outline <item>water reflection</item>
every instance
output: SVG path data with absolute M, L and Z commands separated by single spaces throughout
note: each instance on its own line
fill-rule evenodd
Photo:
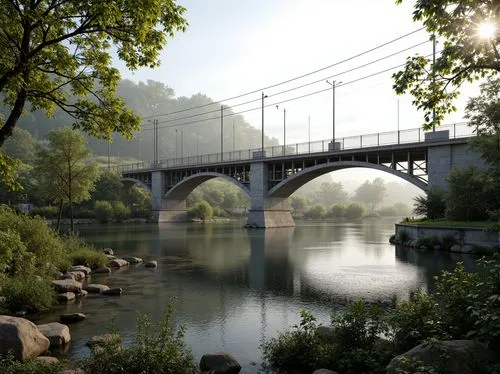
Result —
M 467 266 L 473 266 L 473 259 L 463 255 L 456 257 L 441 253 L 426 253 L 397 249 L 387 243 L 393 229 L 393 222 L 377 220 L 358 222 L 321 223 L 311 222 L 301 223 L 294 228 L 263 230 L 244 230 L 240 222 L 232 224 L 202 224 L 118 226 L 88 226 L 80 229 L 80 235 L 97 246 L 114 248 L 119 255 L 133 255 L 146 259 L 158 259 L 158 269 L 146 269 L 140 265 L 116 271 L 109 275 L 93 277 L 91 282 L 123 287 L 125 291 L 122 298 L 91 296 L 87 299 L 60 307 L 55 313 L 42 318 L 45 322 L 56 320 L 61 310 L 85 312 L 88 317 L 83 323 L 72 326 L 72 342 L 69 353 L 80 355 L 89 353 L 83 344 L 91 336 L 105 332 L 106 327 L 115 315 L 115 324 L 125 338 L 132 336 L 137 311 L 148 313 L 155 319 L 160 318 L 170 302 L 175 299 L 175 320 L 187 327 L 187 341 L 198 358 L 206 351 L 226 350 L 235 355 L 247 373 L 256 373 L 258 368 L 250 362 L 260 362 L 259 343 L 298 322 L 299 311 L 304 308 L 313 312 L 320 321 L 328 321 L 332 311 L 342 306 L 349 300 L 360 298 L 387 301 L 394 296 L 406 297 L 411 289 L 418 287 L 433 287 L 433 276 L 443 269 L 451 269 L 457 261 L 465 261 Z

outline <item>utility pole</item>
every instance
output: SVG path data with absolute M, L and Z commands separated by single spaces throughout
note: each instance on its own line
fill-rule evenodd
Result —
M 327 83 L 332 86 L 332 138 L 333 148 L 334 150 L 335 138 L 335 89 L 337 85 L 342 83 L 341 81 L 339 82 L 335 81 L 329 82 L 331 81 L 326 80 Z
M 432 37 L 433 47 L 433 54 L 432 73 L 432 79 L 433 89 L 433 93 L 435 93 L 435 70 L 436 50 L 436 38 L 434 33 Z M 433 108 L 433 133 L 435 130 L 435 125 L 436 115 L 435 108 Z
M 225 106 L 221 105 L 220 120 L 221 118 L 221 145 L 220 143 L 221 149 L 221 162 L 223 159 L 223 111 L 224 107 Z
M 183 130 L 181 130 L 181 158 L 183 158 Z
M 156 164 L 159 160 L 159 144 L 158 119 L 155 119 L 155 123 L 156 141 L 156 145 L 155 158 L 155 162 Z
M 261 130 L 261 144 L 262 158 L 264 158 L 264 99 L 268 97 L 268 96 L 263 93 L 265 92 L 262 92 L 262 102 L 261 107 L 262 111 Z
M 175 157 L 177 160 L 178 156 L 178 129 L 175 129 Z

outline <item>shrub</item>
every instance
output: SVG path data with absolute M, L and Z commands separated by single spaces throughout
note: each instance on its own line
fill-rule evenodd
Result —
M 97 219 L 102 223 L 108 223 L 112 218 L 114 213 L 113 208 L 113 207 L 110 202 L 106 201 L 97 201 L 95 202 L 94 211 Z
M 398 210 L 394 207 L 383 207 L 377 212 L 380 216 L 387 217 L 393 217 L 398 215 Z
M 21 362 L 17 360 L 10 354 L 5 357 L 0 357 L 0 373 L 5 374 L 55 374 L 60 372 L 63 368 L 61 363 L 49 364 L 42 364 L 34 358 L 29 358 Z
M 432 337 L 438 337 L 442 335 L 438 316 L 437 307 L 434 298 L 420 289 L 412 292 L 408 301 L 401 301 L 397 302 L 394 312 L 389 316 L 387 320 L 394 344 L 398 352 L 403 352 L 413 347 L 418 344 L 423 340 Z
M 41 207 L 35 208 L 31 210 L 30 215 L 35 216 L 40 216 L 44 218 L 48 218 L 53 219 L 58 217 L 59 213 L 59 208 L 55 206 L 43 206 Z
M 332 353 L 334 348 L 333 344 L 326 342 L 317 333 L 317 324 L 315 319 L 308 311 L 301 311 L 301 321 L 299 325 L 294 326 L 294 330 L 281 333 L 277 338 L 272 338 L 262 344 L 263 356 L 266 362 L 275 368 L 286 369 L 294 369 L 307 371 L 311 372 L 316 369 L 322 367 L 326 368 L 331 366 Z
M 96 214 L 95 214 L 94 210 L 89 209 L 85 208 L 80 208 L 75 212 L 74 217 L 74 218 L 85 219 L 92 219 L 96 218 Z
M 345 207 L 340 205 L 333 205 L 328 212 L 328 216 L 331 217 L 336 218 L 340 218 L 344 216 L 345 211 Z
M 112 203 L 113 213 L 113 217 L 119 222 L 123 222 L 125 219 L 130 218 L 131 213 L 130 208 L 126 207 L 124 203 L 120 201 L 113 201 Z
M 118 340 L 109 342 L 101 349 L 94 349 L 90 357 L 82 362 L 83 368 L 87 374 L 121 374 L 125 372 L 129 374 L 159 373 L 193 374 L 199 371 L 191 353 L 184 343 L 184 331 L 182 327 L 178 330 L 173 327 L 172 318 L 172 309 L 170 306 L 163 319 L 156 326 L 145 316 L 138 317 L 136 334 L 130 346 L 121 348 Z
M 55 293 L 49 281 L 31 274 L 23 274 L 18 276 L 4 278 L 1 282 L 2 294 L 6 299 L 2 305 L 8 312 L 15 313 L 21 311 L 25 311 L 29 313 L 33 313 L 50 309 L 55 299 Z
M 415 247 L 419 249 L 424 249 L 433 250 L 435 245 L 440 245 L 439 240 L 435 235 L 433 236 L 425 236 L 418 238 L 416 242 Z
M 211 206 L 208 202 L 204 201 L 200 201 L 202 202 L 197 203 L 191 208 L 188 211 L 188 215 L 192 218 L 198 218 L 204 220 L 209 219 L 213 214 L 213 210 Z
M 345 210 L 344 217 L 348 219 L 357 219 L 362 218 L 365 212 L 365 208 L 361 205 L 356 203 L 351 203 Z
M 18 275 L 24 273 L 32 273 L 34 269 L 35 256 L 27 251 L 25 244 L 21 240 L 19 234 L 9 229 L 5 232 L 0 232 L 0 274 L 12 276 Z
M 420 195 L 414 199 L 414 208 L 413 212 L 418 216 L 422 216 L 431 219 L 443 218 L 445 216 L 446 204 L 446 197 L 445 193 L 442 189 L 435 187 L 427 189 L 425 196 Z
M 70 255 L 72 265 L 83 265 L 93 269 L 105 266 L 107 263 L 107 257 L 100 251 L 89 245 L 85 243 L 82 239 L 75 235 L 71 235 L 64 238 L 64 245 L 66 249 Z
M 458 242 L 454 235 L 452 234 L 446 234 L 441 237 L 441 245 L 443 249 L 449 251 L 453 245 L 457 244 Z
M 304 217 L 314 219 L 321 219 L 325 218 L 326 214 L 326 210 L 324 206 L 320 204 L 315 204 L 315 205 L 311 207 L 304 212 Z

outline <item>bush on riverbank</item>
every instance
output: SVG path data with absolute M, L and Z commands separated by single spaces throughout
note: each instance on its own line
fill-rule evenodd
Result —
M 489 348 L 498 354 L 500 350 L 500 308 L 498 308 L 500 276 L 500 255 L 495 255 L 490 260 L 483 259 L 478 261 L 479 273 L 466 272 L 462 264 L 458 264 L 453 272 L 443 272 L 436 280 L 436 292 L 430 295 L 421 290 L 411 293 L 409 301 L 399 301 L 394 308 L 387 310 L 359 301 L 352 303 L 342 315 L 332 317 L 330 334 L 325 337 L 317 327 L 314 317 L 306 312 L 301 313 L 302 319 L 300 326 L 295 326 L 294 330 L 285 332 L 265 342 L 262 347 L 264 359 L 272 366 L 282 369 L 299 368 L 310 371 L 323 367 L 345 373 L 378 373 L 385 372 L 385 368 L 391 359 L 424 341 L 433 340 L 476 339 L 486 343 Z
M 55 374 L 59 372 L 63 368 L 63 364 L 59 363 L 51 364 L 42 364 L 34 358 L 29 358 L 21 362 L 14 359 L 12 355 L 9 355 L 5 357 L 0 357 L 0 373 L 5 374 Z
M 90 267 L 99 267 L 105 265 L 107 261 L 106 257 L 95 249 L 87 245 L 77 237 L 71 236 L 63 238 L 49 228 L 44 220 L 40 217 L 33 217 L 17 213 L 5 206 L 0 206 L 0 295 L 6 298 L 0 308 L 11 313 L 22 311 L 33 313 L 50 308 L 55 300 L 53 288 L 50 283 L 58 271 L 64 272 L 70 268 L 71 264 L 83 264 Z
M 198 373 L 198 369 L 191 352 L 185 345 L 183 328 L 176 330 L 173 325 L 172 316 L 172 309 L 170 306 L 167 312 L 157 324 L 153 324 L 149 318 L 143 315 L 138 317 L 136 335 L 129 346 L 121 347 L 118 338 L 105 344 L 94 348 L 90 357 L 82 362 L 82 366 L 87 374 L 117 374 L 163 373 L 190 374 Z

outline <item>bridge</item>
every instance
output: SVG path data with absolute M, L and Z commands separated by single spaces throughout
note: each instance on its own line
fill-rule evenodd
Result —
M 428 186 L 440 186 L 446 188 L 446 177 L 453 166 L 474 164 L 481 168 L 484 164 L 479 156 L 467 149 L 467 141 L 473 134 L 472 129 L 465 123 L 440 126 L 439 131 L 425 133 L 421 128 L 348 137 L 340 139 L 309 142 L 229 152 L 123 165 L 118 167 L 124 181 L 142 184 L 151 192 L 153 199 L 153 211 L 159 222 L 181 222 L 187 220 L 186 199 L 195 188 L 206 181 L 215 178 L 223 178 L 237 186 L 250 196 L 250 205 L 247 226 L 263 228 L 295 226 L 286 199 L 305 183 L 323 174 L 338 170 L 359 167 L 383 171 L 399 177 L 425 191 Z

